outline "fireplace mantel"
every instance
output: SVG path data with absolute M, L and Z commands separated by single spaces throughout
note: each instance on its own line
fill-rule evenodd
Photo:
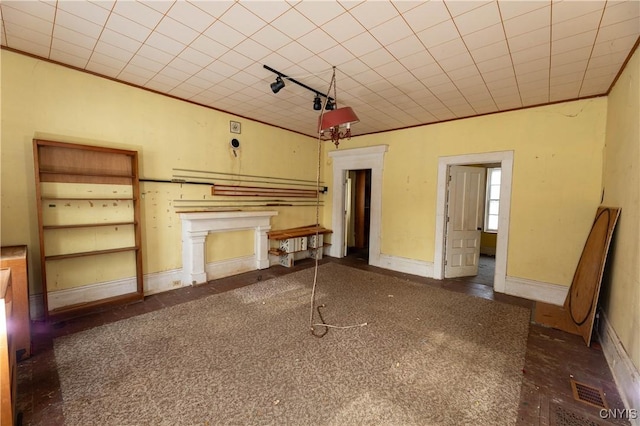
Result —
M 182 244 L 183 276 L 182 285 L 193 285 L 207 282 L 207 277 L 205 269 L 206 256 L 205 251 L 205 238 L 210 233 L 254 229 L 255 233 L 255 243 L 256 269 L 265 269 L 269 267 L 268 253 L 269 247 L 267 233 L 271 228 L 269 219 L 279 213 L 276 211 L 224 211 L 220 212 L 195 212 L 179 213 L 182 224 Z

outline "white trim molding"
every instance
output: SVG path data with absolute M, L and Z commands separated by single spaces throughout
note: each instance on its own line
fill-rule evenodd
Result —
M 569 287 L 561 285 L 522 278 L 507 276 L 505 283 L 505 289 L 504 293 L 532 300 L 539 301 L 555 305 L 563 305 L 567 295 Z
M 400 272 L 419 276 L 433 278 L 433 263 L 431 262 L 412 259 L 384 254 L 380 254 L 379 267 Z
M 446 241 L 445 228 L 445 218 L 447 207 L 447 178 L 449 167 L 453 165 L 466 165 L 500 163 L 502 168 L 500 191 L 500 208 L 498 225 L 499 229 L 497 237 L 494 283 L 494 291 L 504 293 L 506 284 L 506 278 L 508 243 L 510 217 L 511 195 L 514 154 L 513 150 L 494 152 L 480 153 L 440 157 L 438 164 L 438 177 L 436 207 L 435 242 L 435 247 L 433 267 L 433 274 L 435 279 L 444 279 L 445 245 Z
M 382 194 L 382 178 L 384 159 L 384 155 L 388 150 L 388 145 L 378 145 L 364 148 L 343 149 L 329 152 L 328 156 L 333 159 L 332 235 L 332 244 L 329 248 L 327 254 L 333 257 L 340 258 L 344 257 L 344 244 L 345 226 L 344 222 L 345 202 L 345 185 L 346 173 L 351 170 L 371 169 L 371 188 L 369 252 L 369 265 L 380 266 L 381 226 Z
M 136 292 L 137 284 L 135 277 L 134 277 L 86 285 L 79 287 L 72 288 L 48 292 L 47 296 L 48 310 L 54 310 L 63 307 L 121 295 Z
M 144 287 L 144 295 L 147 296 L 183 287 L 182 278 L 182 268 L 146 274 L 143 277 Z
M 599 311 L 600 325 L 597 330 L 601 346 L 617 387 L 618 391 L 625 406 L 628 410 L 635 409 L 640 414 L 640 370 L 633 363 L 622 344 L 617 334 L 611 325 L 604 311 Z M 635 419 L 629 419 L 631 424 L 635 426 L 640 426 L 640 415 Z

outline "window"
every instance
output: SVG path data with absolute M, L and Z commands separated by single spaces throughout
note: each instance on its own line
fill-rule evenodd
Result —
M 498 227 L 499 208 L 500 196 L 501 168 L 487 168 L 487 190 L 485 216 L 485 232 L 498 232 Z

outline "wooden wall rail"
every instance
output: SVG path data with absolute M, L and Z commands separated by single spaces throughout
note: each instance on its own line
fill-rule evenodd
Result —
M 313 190 L 290 188 L 266 187 L 261 187 L 234 185 L 216 185 L 218 184 L 212 186 L 211 195 L 236 196 L 272 197 L 311 198 L 316 198 L 319 191 Z

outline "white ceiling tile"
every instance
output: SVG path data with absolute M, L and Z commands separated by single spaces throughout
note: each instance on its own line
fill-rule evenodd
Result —
M 306 70 L 306 73 L 317 74 L 326 70 L 329 70 L 333 65 L 318 56 L 312 56 L 305 60 L 299 62 L 298 64 L 302 69 Z
M 552 6 L 553 11 L 552 16 L 554 24 L 563 22 L 587 15 L 591 15 L 595 13 L 598 17 L 598 22 L 602 14 L 606 1 L 600 0 L 591 0 L 589 1 L 553 1 Z
M 342 43 L 355 37 L 365 32 L 364 28 L 354 17 L 349 14 L 345 13 L 325 24 L 322 27 L 329 35 L 337 41 Z M 311 28 L 310 27 L 306 27 L 307 31 Z
M 47 34 L 30 29 L 21 27 L 12 23 L 6 23 L 5 29 L 9 45 L 9 47 L 16 48 L 16 47 L 12 45 L 16 38 L 21 39 L 23 43 L 28 41 L 36 45 L 40 45 L 44 47 L 48 50 L 50 46 L 52 37 L 51 36 L 51 32 Z M 31 52 L 28 49 L 24 51 Z
M 181 52 L 180 53 L 180 58 L 197 65 L 201 67 L 205 67 L 210 64 L 213 59 L 212 57 L 201 52 L 191 47 L 188 47 Z
M 550 25 L 551 21 L 551 7 L 544 7 L 504 21 L 505 31 L 508 37 L 512 37 L 539 29 Z
M 403 16 L 412 29 L 416 33 L 443 22 L 452 19 L 443 1 L 430 1 L 428 2 L 424 2 L 418 6 L 404 13 Z
M 455 17 L 464 13 L 466 13 L 483 6 L 491 1 L 472 0 L 474 1 L 449 0 L 444 2 L 449 11 L 451 16 Z
M 231 50 L 219 57 L 219 61 L 221 61 L 230 65 L 239 70 L 241 70 L 248 66 L 257 60 L 259 60 L 267 55 L 262 56 L 257 54 L 248 56 L 242 53 L 241 51 L 250 52 L 254 49 L 259 49 L 263 53 L 267 53 L 261 46 L 256 43 L 252 43 L 251 40 L 248 40 L 242 43 L 246 50 Z M 256 58 L 255 60 L 250 58 Z
M 119 74 L 126 64 L 127 63 L 118 63 L 109 57 L 103 57 L 98 53 L 94 53 L 90 61 L 87 65 L 85 69 L 94 73 L 105 76 L 109 77 L 114 78 Z M 101 62 L 107 62 L 106 64 Z
M 244 1 L 240 3 L 255 15 L 260 17 L 267 22 L 271 22 L 292 8 L 289 4 L 283 1 Z
M 169 94 L 180 98 L 186 99 L 190 99 L 194 96 L 202 92 L 200 88 L 192 86 L 187 83 L 183 83 L 170 91 Z
M 147 71 L 154 74 L 158 72 L 164 68 L 164 64 L 142 56 L 136 54 L 131 60 L 128 64 Z M 129 66 L 127 66 L 126 72 L 134 72 L 129 70 Z
M 506 55 L 501 57 L 500 57 L 481 62 L 477 62 L 478 68 L 482 74 L 498 70 L 505 68 L 513 68 L 512 60 L 510 55 Z
M 528 62 L 545 57 L 549 57 L 550 53 L 549 46 L 545 45 L 540 45 L 535 47 L 524 50 L 517 52 L 513 52 L 511 56 L 514 64 L 520 64 Z
M 549 70 L 550 66 L 550 57 L 546 56 L 535 60 L 527 62 L 519 63 L 514 64 L 514 69 L 517 75 L 523 74 L 528 72 L 532 72 L 540 70 Z
M 394 61 L 393 56 L 389 54 L 385 49 L 379 49 L 364 55 L 361 55 L 360 58 L 363 62 L 369 66 L 374 69 L 379 66 Z
M 589 67 L 585 74 L 585 78 L 607 77 L 608 76 L 612 78 L 616 75 L 619 69 L 619 66 L 604 66 L 596 68 L 594 67 Z
M 634 17 L 640 17 L 640 2 L 636 0 L 629 0 L 622 2 L 608 2 L 602 19 L 601 26 L 607 26 L 624 21 L 628 20 Z
M 248 36 L 256 32 L 266 25 L 266 22 L 254 14 L 244 7 L 239 2 L 236 3 L 222 15 L 219 19 L 223 22 L 245 35 Z M 241 25 L 237 24 L 241 23 Z
M 519 97 L 514 95 L 515 96 L 509 96 L 502 98 L 498 99 L 494 99 L 500 111 L 505 111 L 514 109 L 518 109 L 522 107 L 522 104 Z
M 390 2 L 366 2 L 366 1 L 349 10 L 350 14 L 363 25 L 369 28 L 372 28 L 398 16 L 398 12 Z
M 2 2 L 3 10 L 3 20 L 6 25 L 15 22 L 20 22 L 20 25 L 32 30 L 47 34 L 51 34 L 53 26 L 53 20 L 45 20 L 33 15 L 31 15 L 18 9 L 14 9 L 6 6 Z
M 505 36 L 502 24 L 500 23 L 466 35 L 463 38 L 464 42 L 470 50 L 486 46 L 505 40 Z
M 553 26 L 553 33 L 552 35 L 554 40 L 565 38 L 578 34 L 597 29 L 602 15 L 602 10 L 594 12 L 578 17 L 574 18 L 558 23 Z
M 182 83 L 180 80 L 174 79 L 160 74 L 156 74 L 147 84 L 147 86 L 152 86 L 165 87 L 170 89 L 162 89 L 166 92 L 169 91 L 178 85 Z
M 301 1 L 295 5 L 296 10 L 297 10 L 304 15 L 311 21 L 318 26 L 321 26 L 346 12 L 343 6 L 336 2 L 324 2 L 320 4 L 317 2 L 308 2 Z
M 49 44 L 45 45 L 36 43 L 31 40 L 26 40 L 15 36 L 7 37 L 8 46 L 12 48 L 24 51 L 30 52 L 35 55 L 45 58 L 49 58 L 50 48 Z
M 174 0 L 155 0 L 151 1 L 148 1 L 144 3 L 149 6 L 151 8 L 163 14 L 165 14 L 172 6 L 175 2 Z
M 134 52 L 129 51 L 105 42 L 101 40 L 97 43 L 95 47 L 94 54 L 97 53 L 113 59 L 118 62 L 124 62 L 125 64 L 134 56 Z
M 516 52 L 543 44 L 549 45 L 551 38 L 551 27 L 544 27 L 537 30 L 509 38 L 509 48 L 511 52 Z
M 551 76 L 549 79 L 549 83 L 551 88 L 562 86 L 569 84 L 578 84 L 578 90 L 580 86 L 585 73 L 583 70 L 578 72 L 570 73 L 558 76 Z
M 503 82 L 498 82 L 488 83 L 487 86 L 491 93 L 495 97 L 503 97 L 509 95 L 518 94 L 518 89 L 517 82 L 513 76 L 511 79 L 507 79 Z
M 165 16 L 156 27 L 156 31 L 184 44 L 187 45 L 197 38 L 200 34 L 193 29 L 169 17 Z
M 592 57 L 614 54 L 621 52 L 625 54 L 625 55 L 629 53 L 635 42 L 637 38 L 635 35 L 630 35 L 625 37 L 612 40 L 604 42 L 596 43 L 593 48 Z
M 75 45 L 80 46 L 86 49 L 93 50 L 94 47 L 97 41 L 96 38 L 88 36 L 66 28 L 61 26 L 56 26 L 53 33 L 54 39 L 62 40 Z
M 513 67 L 509 66 L 505 67 L 491 71 L 486 72 L 482 72 L 482 76 L 485 82 L 489 85 L 495 85 L 491 87 L 501 87 L 501 84 L 504 84 L 511 79 L 515 80 Z
M 169 62 L 168 66 L 172 68 L 178 69 L 183 71 L 190 75 L 195 74 L 202 69 L 202 67 L 191 62 L 185 60 L 179 57 L 178 57 Z
M 213 58 L 217 58 L 221 56 L 229 50 L 229 48 L 210 38 L 204 35 L 200 35 L 197 39 L 192 42 L 189 46 L 192 49 L 202 53 L 209 57 Z
M 506 41 L 503 40 L 496 43 L 482 47 L 471 50 L 471 54 L 476 62 L 481 62 L 503 56 L 509 54 L 509 49 L 507 45 Z
M 292 42 L 278 49 L 278 53 L 282 56 L 286 58 L 295 58 L 298 60 L 303 60 L 309 58 L 314 54 L 312 52 L 296 41 L 292 41 Z
M 466 47 L 460 38 L 458 38 L 448 42 L 429 48 L 429 52 L 434 58 L 437 61 L 443 60 L 467 52 Z
M 631 35 L 639 36 L 640 32 L 640 19 L 636 17 L 631 18 L 631 19 L 600 28 L 597 38 L 596 43 L 604 42 L 613 40 Z
M 158 32 L 153 32 L 147 39 L 144 44 L 155 48 L 170 54 L 174 56 L 177 55 L 187 47 L 185 45 Z
M 131 38 L 111 30 L 107 28 L 102 32 L 100 40 L 111 45 L 130 52 L 136 52 L 140 47 L 143 44 Z
M 18 11 L 19 12 L 38 18 L 45 21 L 53 22 L 56 13 L 55 4 L 37 1 L 6 1 L 2 1 L 3 17 L 11 21 Z
M 317 28 L 309 33 L 301 37 L 296 41 L 300 42 L 304 47 L 317 54 L 322 52 L 337 45 L 337 42 L 321 29 Z
M 214 40 L 218 43 L 230 48 L 234 47 L 242 41 L 246 39 L 246 36 L 230 27 L 226 24 L 220 21 L 217 21 L 202 34 L 213 40 Z
M 233 6 L 234 2 L 230 0 L 218 0 L 214 1 L 206 0 L 190 0 L 189 3 L 216 18 L 218 18 L 232 6 Z
M 472 81 L 483 86 L 484 86 L 484 82 L 475 64 L 455 69 L 451 71 L 447 71 L 447 73 L 454 82 L 455 80 L 458 87 L 467 87 Z
M 271 25 L 294 40 L 309 32 L 315 27 L 313 23 L 296 10 L 292 9 L 272 22 Z
M 59 50 L 52 46 L 50 54 L 49 59 L 60 62 L 82 69 L 85 67 L 88 61 L 88 56 L 84 56 L 80 57 L 70 53 L 72 51 L 65 47 L 64 50 Z M 54 42 L 55 45 L 55 39 Z
M 151 33 L 151 29 L 145 27 L 135 22 L 112 12 L 108 20 L 106 28 L 135 40 L 142 43 Z
M 151 29 L 155 28 L 163 17 L 163 14 L 157 11 L 145 4 L 135 1 L 117 1 L 113 11 L 119 15 L 120 15 Z M 82 3 L 80 2 L 67 2 L 70 3 Z
M 549 102 L 549 98 L 548 95 L 540 94 L 535 91 L 531 94 L 526 96 L 522 95 L 522 102 L 523 106 L 529 106 L 542 105 Z
M 361 34 L 341 44 L 356 56 L 361 56 L 373 51 L 383 48 L 382 47 L 379 42 L 372 36 L 368 33 L 361 33 Z
M 354 59 L 346 63 L 342 64 L 339 70 L 343 73 L 347 75 L 355 75 L 365 71 L 369 69 L 357 56 Z
M 487 4 L 455 17 L 454 20 L 459 31 L 463 36 L 486 28 L 497 24 L 501 24 L 501 20 L 498 8 L 496 2 L 491 2 Z
M 420 67 L 415 68 L 411 70 L 412 74 L 417 78 L 421 80 L 439 74 L 445 75 L 440 65 L 434 62 Z
M 356 57 L 353 54 L 340 45 L 337 45 L 321 53 L 320 56 L 328 62 L 331 62 L 333 65 L 338 66 L 350 61 Z
M 471 66 L 475 67 L 474 62 L 469 53 L 463 51 L 463 53 L 443 59 L 438 61 L 441 67 L 447 72 Z
M 393 60 L 385 64 L 376 67 L 376 71 L 384 78 L 388 79 L 399 74 L 403 74 L 407 73 L 408 74 L 406 69 L 403 65 Z
M 444 91 L 457 90 L 453 84 L 450 79 L 445 73 L 441 72 L 441 73 L 433 75 L 429 77 L 421 79 L 422 81 L 430 91 L 436 95 Z
M 405 38 L 413 34 L 413 32 L 403 19 L 399 16 L 369 30 L 371 34 L 383 45 L 389 44 Z
M 498 3 L 502 17 L 505 20 L 513 18 L 530 12 L 539 9 L 550 6 L 550 0 L 521 0 L 517 1 L 509 0 L 499 0 Z
M 177 81 L 182 82 L 188 79 L 192 75 L 184 71 L 170 66 L 166 66 L 160 71 L 158 75 L 177 80 Z
M 592 49 L 589 47 L 584 47 L 567 52 L 563 54 L 556 54 L 551 56 L 551 62 L 552 66 L 564 65 L 565 64 L 575 62 L 582 60 L 588 60 L 590 57 Z
M 424 47 L 420 41 L 414 34 L 410 36 L 405 38 L 397 41 L 388 45 L 387 48 L 388 51 L 402 62 L 402 59 L 409 57 L 412 57 L 416 54 L 420 54 L 427 51 L 424 48 Z
M 288 44 L 293 40 L 283 33 L 271 26 L 267 25 L 261 29 L 252 36 L 252 40 L 253 40 L 270 49 L 275 51 Z
M 598 57 L 592 56 L 589 60 L 589 67 L 611 66 L 615 67 L 619 69 L 626 59 L 628 55 L 628 52 L 619 52 L 608 55 L 596 56 Z
M 517 81 L 519 85 L 527 84 L 532 82 L 536 82 L 541 80 L 545 80 L 545 81 L 549 79 L 549 69 L 548 68 L 542 69 L 536 71 L 525 73 L 517 73 Z
M 115 3 L 115 0 L 90 0 L 91 3 L 110 11 L 113 7 Z
M 202 10 L 191 4 L 185 1 L 176 1 L 166 15 L 178 21 L 185 24 L 189 27 L 200 33 L 210 26 L 215 20 L 211 15 L 202 12 Z
M 430 48 L 450 41 L 460 39 L 460 35 L 457 30 L 452 20 L 448 20 L 422 31 L 417 34 L 426 47 Z
M 164 64 L 170 62 L 176 56 L 168 53 L 146 44 L 141 47 L 137 53 L 137 55 L 141 56 L 145 58 L 150 59 L 160 64 Z
M 403 64 L 406 68 L 412 70 L 435 62 L 432 56 L 425 50 L 418 52 L 400 59 L 399 58 L 399 62 Z
M 587 66 L 588 60 L 583 60 L 581 61 L 573 62 L 568 64 L 558 65 L 554 66 L 552 63 L 551 70 L 551 76 L 560 76 L 566 74 L 577 72 L 584 72 Z
M 86 35 L 94 39 L 100 36 L 103 27 L 92 22 L 63 11 L 58 11 L 56 18 L 56 27 L 64 27 Z
M 552 41 L 552 54 L 556 54 L 570 51 L 593 45 L 596 34 L 596 30 L 593 30 L 562 39 Z

